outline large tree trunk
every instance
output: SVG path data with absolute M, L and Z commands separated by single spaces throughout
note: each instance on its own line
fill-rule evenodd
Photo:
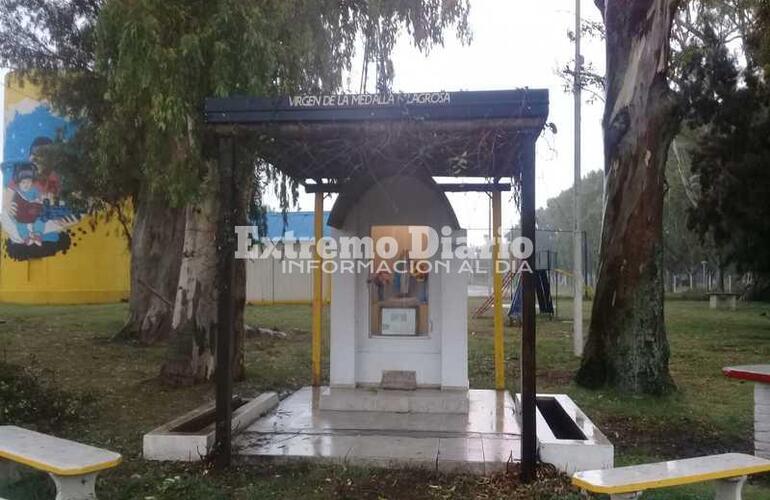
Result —
M 217 265 L 217 253 L 216 240 L 218 216 L 217 192 L 209 190 L 199 202 L 186 208 L 186 221 L 183 251 L 173 315 L 173 336 L 169 345 L 167 358 L 161 370 L 161 380 L 172 385 L 188 385 L 208 381 L 213 378 L 216 365 L 217 301 L 216 277 Z M 235 300 L 233 377 L 238 381 L 244 377 L 243 353 L 245 290 L 245 261 L 236 259 L 234 282 L 232 288 Z M 237 214 L 245 214 L 244 201 L 250 193 L 244 193 Z M 244 191 L 248 191 L 247 184 L 243 184 Z M 215 187 L 218 182 L 210 182 Z M 244 224 L 242 219 L 236 223 Z
M 171 208 L 160 198 L 149 193 L 143 193 L 137 198 L 131 241 L 131 286 L 129 300 L 129 316 L 125 325 L 119 333 L 119 337 L 135 339 L 141 343 L 147 345 L 166 339 L 171 335 L 173 306 L 178 280 L 181 261 L 185 218 L 184 210 Z
M 582 385 L 595 388 L 607 384 L 626 391 L 660 394 L 674 387 L 668 369 L 669 349 L 664 322 L 664 288 L 662 270 L 662 226 L 665 165 L 669 147 L 678 128 L 679 116 L 667 79 L 670 48 L 669 39 L 677 0 L 607 0 L 606 5 L 600 0 L 596 3 L 603 11 L 607 36 L 607 98 L 604 118 L 605 166 L 607 193 L 602 233 L 600 263 L 589 334 L 577 380 Z

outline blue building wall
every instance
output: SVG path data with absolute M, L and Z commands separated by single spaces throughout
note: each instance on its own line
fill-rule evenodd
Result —
M 267 237 L 271 239 L 282 239 L 287 232 L 292 231 L 295 238 L 300 239 L 312 239 L 314 236 L 314 213 L 311 211 L 301 211 L 297 212 L 287 212 L 285 222 L 282 212 L 269 212 L 266 214 L 267 232 Z M 327 224 L 329 215 L 329 212 L 324 212 L 323 217 L 323 232 L 324 236 L 330 236 L 330 229 Z

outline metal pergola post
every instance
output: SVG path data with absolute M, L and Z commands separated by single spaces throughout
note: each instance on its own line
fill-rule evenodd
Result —
M 504 325 L 502 299 L 502 283 L 503 279 L 500 267 L 501 223 L 501 193 L 495 190 L 492 194 L 492 205 L 493 233 L 492 238 L 493 292 L 494 302 L 493 306 L 494 322 L 494 357 L 495 379 L 495 388 L 500 391 L 505 389 L 505 369 L 504 346 Z
M 314 212 L 314 234 L 313 257 L 315 266 L 313 270 L 312 321 L 311 342 L 312 386 L 317 387 L 321 385 L 322 318 L 323 304 L 323 276 L 322 269 L 323 261 L 319 252 L 319 242 L 323 236 L 323 201 L 324 193 L 321 191 L 316 191 L 315 195 Z
M 216 389 L 215 442 L 214 447 L 215 465 L 219 468 L 229 467 L 231 459 L 231 434 L 233 379 L 233 347 L 235 304 L 232 287 L 234 279 L 235 257 L 235 249 L 234 216 L 236 192 L 237 188 L 234 181 L 236 138 L 231 135 L 222 135 L 218 137 L 220 225 L 217 234 L 217 251 L 218 255 L 217 270 L 218 309 L 217 316 L 218 324 L 216 344 Z
M 522 174 L 521 197 L 521 219 L 522 237 L 529 239 L 533 243 L 532 253 L 526 260 L 532 272 L 522 272 L 523 287 L 522 308 L 521 365 L 521 422 L 522 426 L 521 443 L 521 478 L 523 482 L 529 482 L 535 479 L 537 456 L 536 401 L 536 323 L 534 271 L 536 267 L 535 178 L 535 137 L 530 141 L 525 141 L 521 169 Z

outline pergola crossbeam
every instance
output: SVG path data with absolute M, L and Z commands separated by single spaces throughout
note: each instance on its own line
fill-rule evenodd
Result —
M 439 189 L 445 192 L 484 192 L 488 193 L 497 192 L 506 192 L 512 190 L 512 185 L 509 183 L 483 184 L 479 183 L 441 183 L 437 185 Z M 328 183 L 316 183 L 314 184 L 304 184 L 305 192 L 310 194 L 319 193 L 341 193 L 351 188 L 348 184 Z

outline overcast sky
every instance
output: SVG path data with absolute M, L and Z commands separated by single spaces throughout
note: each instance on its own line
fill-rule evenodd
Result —
M 403 36 L 394 53 L 395 75 L 394 90 L 406 92 L 509 89 L 523 87 L 550 89 L 550 121 L 557 125 L 558 133 L 554 135 L 549 133 L 540 138 L 537 151 L 537 206 L 543 206 L 547 200 L 573 184 L 573 96 L 564 92 L 557 70 L 573 58 L 574 48 L 566 34 L 574 28 L 574 0 L 471 0 L 470 24 L 474 37 L 470 45 L 464 46 L 449 36 L 445 47 L 437 47 L 426 56 L 410 46 L 408 35 Z M 582 171 L 584 175 L 591 170 L 601 169 L 603 164 L 601 121 L 603 106 L 601 102 L 590 104 L 586 102 L 583 107 Z M 485 229 L 489 223 L 489 203 L 487 195 L 476 193 L 449 193 L 449 197 L 463 227 L 470 229 Z M 601 72 L 604 67 L 604 47 L 601 41 L 583 39 L 583 51 L 586 61 L 591 61 Z M 510 227 L 519 217 L 509 197 L 503 208 L 503 224 Z M 582 0 L 582 18 L 600 21 L 601 16 L 591 0 Z M 313 210 L 312 195 L 302 195 L 300 202 L 301 210 Z M 360 85 L 360 73 L 351 76 L 351 91 L 357 92 Z M 326 200 L 325 209 L 331 209 L 332 201 Z
M 445 47 L 437 47 L 426 57 L 411 46 L 408 35 L 403 36 L 394 53 L 395 75 L 394 90 L 406 92 L 509 89 L 524 87 L 550 89 L 550 120 L 559 128 L 556 135 L 548 133 L 539 140 L 537 154 L 537 205 L 542 206 L 548 198 L 571 186 L 573 179 L 573 96 L 564 92 L 557 71 L 573 57 L 574 49 L 566 34 L 574 25 L 574 0 L 471 0 L 470 23 L 474 38 L 470 45 L 464 47 L 449 34 Z M 602 102 L 583 106 L 583 173 L 602 168 L 601 118 Z M 488 198 L 484 193 L 449 194 L 462 226 L 471 229 L 482 229 L 488 226 Z M 603 43 L 596 41 L 583 39 L 584 58 L 603 70 L 604 62 Z M 510 198 L 504 198 L 503 221 L 509 227 L 518 217 Z M 583 19 L 600 20 L 600 16 L 592 1 L 582 0 Z M 302 193 L 299 209 L 312 210 L 312 197 Z M 357 92 L 360 85 L 360 73 L 351 75 L 351 91 Z M 331 209 L 332 201 L 327 199 L 325 209 Z

